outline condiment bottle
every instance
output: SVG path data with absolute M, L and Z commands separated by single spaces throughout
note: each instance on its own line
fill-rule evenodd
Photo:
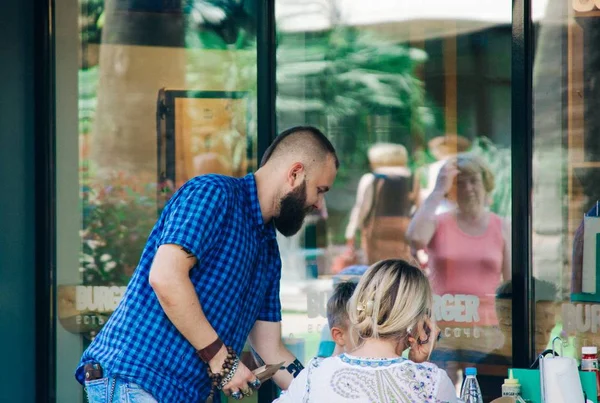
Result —
M 598 358 L 597 356 L 598 352 L 596 346 L 586 346 L 582 348 L 581 371 L 596 372 L 596 380 L 597 384 L 598 396 L 600 399 L 600 373 L 598 369 Z
M 506 396 L 515 397 L 520 396 L 521 392 L 521 386 L 518 379 L 513 378 L 513 371 L 511 368 L 509 371 L 509 378 L 505 380 L 502 386 L 502 397 Z

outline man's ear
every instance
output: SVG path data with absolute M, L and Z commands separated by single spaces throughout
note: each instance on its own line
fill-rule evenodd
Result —
M 341 329 L 337 327 L 332 327 L 330 331 L 331 331 L 331 336 L 335 343 L 344 347 L 345 343 L 343 335 L 344 337 L 344 331 Z
M 293 188 L 302 183 L 304 179 L 305 172 L 305 168 L 303 164 L 299 162 L 296 162 L 289 168 L 287 180 L 290 186 Z

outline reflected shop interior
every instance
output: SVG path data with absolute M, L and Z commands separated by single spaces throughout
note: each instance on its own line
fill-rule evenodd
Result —
M 600 256 L 596 253 L 600 230 L 600 136 L 594 135 L 600 127 L 600 46 L 600 3 L 588 1 L 531 0 L 532 28 L 532 132 L 523 132 L 523 144 L 514 144 L 513 1 L 454 1 L 274 0 L 274 36 L 265 42 L 264 2 L 257 0 L 170 0 L 166 1 L 68 0 L 55 2 L 56 223 L 56 402 L 85 402 L 85 394 L 72 375 L 80 356 L 119 303 L 158 215 L 175 190 L 192 177 L 212 173 L 241 177 L 256 170 L 265 148 L 279 131 L 296 124 L 320 127 L 336 147 L 341 165 L 323 208 L 308 216 L 300 233 L 288 238 L 277 234 L 282 262 L 281 292 L 283 337 L 287 346 L 303 363 L 315 356 L 328 331 L 326 306 L 336 283 L 359 277 L 347 268 L 371 264 L 383 258 L 403 258 L 421 266 L 429 277 L 435 293 L 433 315 L 442 335 L 431 358 L 460 389 L 466 368 L 475 366 L 486 403 L 500 396 L 502 384 L 513 364 L 513 273 L 525 273 L 513 266 L 513 227 L 530 225 L 512 221 L 514 176 L 531 175 L 530 258 L 532 313 L 531 336 L 536 354 L 550 348 L 555 337 L 561 337 L 563 354 L 580 360 L 582 346 L 600 346 Z M 435 189 L 442 166 L 457 159 L 460 173 L 450 192 L 435 207 L 425 202 Z M 531 172 L 514 168 L 513 157 L 529 138 L 532 143 Z M 435 232 L 423 243 L 416 216 L 426 208 L 436 220 Z M 273 385 L 245 401 L 269 401 L 279 392 Z M 485 224 L 473 227 L 468 219 L 471 214 L 485 214 Z M 264 84 L 273 92 L 273 111 L 262 96 Z M 271 74 L 263 66 L 265 54 L 273 56 Z M 261 118 L 271 114 L 272 125 L 262 125 Z

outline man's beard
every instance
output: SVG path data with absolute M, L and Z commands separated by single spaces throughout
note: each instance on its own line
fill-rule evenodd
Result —
M 283 197 L 280 202 L 280 211 L 278 216 L 273 218 L 274 224 L 278 231 L 284 236 L 289 237 L 297 233 L 301 228 L 307 214 L 314 209 L 311 207 L 306 207 L 306 183 L 304 182 L 300 186 Z

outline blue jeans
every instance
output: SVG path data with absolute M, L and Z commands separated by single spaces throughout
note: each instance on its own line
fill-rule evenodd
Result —
M 87 382 L 85 382 L 85 389 L 89 403 L 158 403 L 156 399 L 149 393 L 144 390 L 138 385 L 118 377 L 113 377 L 109 378 L 103 378 Z

